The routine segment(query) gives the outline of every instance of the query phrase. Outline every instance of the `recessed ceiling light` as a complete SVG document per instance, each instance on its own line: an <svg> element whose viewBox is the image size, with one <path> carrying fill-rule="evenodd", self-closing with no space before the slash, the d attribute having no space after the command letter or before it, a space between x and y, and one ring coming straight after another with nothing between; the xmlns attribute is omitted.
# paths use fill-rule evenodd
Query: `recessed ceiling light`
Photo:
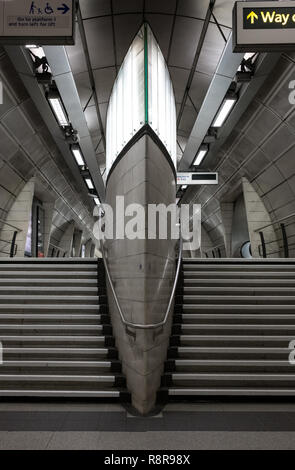
<svg viewBox="0 0 295 470"><path fill-rule="evenodd" d="M69 121L64 107L60 96L59 95L58 91L53 90L55 91L49 91L47 94L47 99L52 109L59 124L59 125L63 127L69 125Z"/></svg>
<svg viewBox="0 0 295 470"><path fill-rule="evenodd" d="M201 164L209 149L209 148L210 147L202 145L204 146L201 146L196 155L196 157L193 164L195 166L199 166Z"/></svg>
<svg viewBox="0 0 295 470"><path fill-rule="evenodd" d="M85 178L85 181L89 189L94 189L94 186L91 179L89 178Z"/></svg>
<svg viewBox="0 0 295 470"><path fill-rule="evenodd" d="M79 147L72 147L71 149L76 161L79 166L84 166L85 164L81 151Z"/></svg>
<svg viewBox="0 0 295 470"><path fill-rule="evenodd" d="M236 95L232 95L232 96L225 97L225 98L213 122L212 126L215 127L221 127L229 115L231 111L237 100L237 96Z"/></svg>

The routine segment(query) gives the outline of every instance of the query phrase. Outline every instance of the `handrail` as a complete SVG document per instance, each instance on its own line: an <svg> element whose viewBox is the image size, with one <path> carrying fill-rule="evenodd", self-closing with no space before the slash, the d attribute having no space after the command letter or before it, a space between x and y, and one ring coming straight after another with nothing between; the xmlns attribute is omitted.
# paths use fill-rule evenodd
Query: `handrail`
<svg viewBox="0 0 295 470"><path fill-rule="evenodd" d="M254 232L258 232L262 230L275 224L280 223L285 220L286 220L295 216L295 213L293 213L280 219L274 221L266 225L254 230Z"/></svg>
<svg viewBox="0 0 295 470"><path fill-rule="evenodd" d="M157 323L149 324L145 324L133 323L126 320L123 313L116 293L114 287L113 282L111 278L109 270L104 254L104 250L102 249L102 256L104 264L108 279L115 302L120 315L121 320L124 325L131 328L138 329L154 329L162 327L166 324L169 314L175 293L178 280L179 276L180 269L182 256L182 238L180 240L178 259L177 265L174 282L167 309L164 318L161 322ZM102 247L102 242L100 246Z"/></svg>
<svg viewBox="0 0 295 470"><path fill-rule="evenodd" d="M49 246L51 246L59 250L60 251L64 252L65 253L68 251L66 250L65 250L62 248L58 246L53 244L54 243L49 242Z"/></svg>
<svg viewBox="0 0 295 470"><path fill-rule="evenodd" d="M18 231L18 232L22 232L22 229L19 228L6 222L4 219L0 218L0 222L2 222L8 226Z"/></svg>
<svg viewBox="0 0 295 470"><path fill-rule="evenodd" d="M49 242L49 246L53 246L53 248L55 248L60 251L64 251L62 252L67 253L67 250L65 250L59 246L55 245L54 244Z"/></svg>
<svg viewBox="0 0 295 470"><path fill-rule="evenodd" d="M213 247L209 247L208 246L207 251L217 249L215 248L220 248L225 246L224 243L222 243Z"/></svg>

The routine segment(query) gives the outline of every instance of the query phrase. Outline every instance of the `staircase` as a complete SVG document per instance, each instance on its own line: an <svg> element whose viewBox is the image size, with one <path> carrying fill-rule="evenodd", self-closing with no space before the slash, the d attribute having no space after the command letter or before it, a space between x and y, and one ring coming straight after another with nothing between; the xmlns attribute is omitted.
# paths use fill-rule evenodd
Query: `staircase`
<svg viewBox="0 0 295 470"><path fill-rule="evenodd" d="M73 397L116 398L127 401L130 397L125 386L125 380L121 373L121 367L116 350L108 313L103 265L102 260L86 259L31 259L3 258L0 262L0 338L3 348L3 363L0 367L0 397Z"/></svg>
<svg viewBox="0 0 295 470"><path fill-rule="evenodd" d="M179 397L241 396L245 397L256 396L272 397L277 396L295 396L295 366L289 363L289 342L295 338L295 259L284 260L276 259L235 260L231 259L183 259L183 277L176 299L173 330L160 395Z"/></svg>

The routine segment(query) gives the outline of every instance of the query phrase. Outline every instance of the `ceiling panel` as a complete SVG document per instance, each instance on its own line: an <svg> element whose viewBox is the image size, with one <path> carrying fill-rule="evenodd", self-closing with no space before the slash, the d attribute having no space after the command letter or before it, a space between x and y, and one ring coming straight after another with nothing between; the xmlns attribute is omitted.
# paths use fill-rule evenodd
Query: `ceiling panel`
<svg viewBox="0 0 295 470"><path fill-rule="evenodd" d="M89 106L85 111L85 117L88 127L90 134L94 133L99 131L99 125L95 106Z"/></svg>
<svg viewBox="0 0 295 470"><path fill-rule="evenodd" d="M176 4L176 0L160 0L162 1L156 0L145 0L145 11L148 12L157 12L162 13L173 14L175 11Z"/></svg>
<svg viewBox="0 0 295 470"><path fill-rule="evenodd" d="M189 75L189 70L175 67L169 67L170 74L173 82L176 103L181 103L184 93L186 85Z"/></svg>
<svg viewBox="0 0 295 470"><path fill-rule="evenodd" d="M209 3L209 0L183 0L185 1L180 1L178 7L177 14L182 15L184 15L192 17L204 19L205 18Z"/></svg>
<svg viewBox="0 0 295 470"><path fill-rule="evenodd" d="M295 133L293 133L291 128L282 123L280 127L274 132L272 134L265 144L261 147L262 149L268 157L268 158L272 160L281 155L292 146L294 145L295 137Z"/></svg>
<svg viewBox="0 0 295 470"><path fill-rule="evenodd" d="M232 11L236 0L216 0L216 2L214 8L214 14L219 24L224 25L230 28L232 28Z"/></svg>
<svg viewBox="0 0 295 470"><path fill-rule="evenodd" d="M99 69L95 70L94 73L97 95L99 103L105 102L109 100L110 95L115 79L116 75L116 71L115 67L108 67L110 68Z"/></svg>
<svg viewBox="0 0 295 470"><path fill-rule="evenodd" d="M90 57L93 68L105 67L114 65L115 63L113 43L112 24L110 16L107 16L84 21L85 32L86 34Z"/></svg>
<svg viewBox="0 0 295 470"><path fill-rule="evenodd" d="M107 111L108 103L101 103L99 106L101 117L104 129L105 131L106 127L106 115Z"/></svg>
<svg viewBox="0 0 295 470"><path fill-rule="evenodd" d="M200 109L204 98L207 92L211 80L211 76L204 74L205 73L195 72L190 91L190 96L195 106L198 110Z"/></svg>
<svg viewBox="0 0 295 470"><path fill-rule="evenodd" d="M199 71L210 74L212 75L215 71L221 55L223 50L225 46L225 42L218 28L215 24L210 23L207 31L201 53L199 57L196 70ZM229 37L229 30L224 29L225 37Z"/></svg>
<svg viewBox="0 0 295 470"><path fill-rule="evenodd" d="M142 12L143 10L143 0L112 0L113 10L113 14L121 13L138 12Z"/></svg>
<svg viewBox="0 0 295 470"><path fill-rule="evenodd" d="M75 74L83 72L87 70L87 66L84 52L83 47L81 42L81 38L78 27L77 29L76 27L76 44L73 46L67 46L66 49L72 72Z"/></svg>
<svg viewBox="0 0 295 470"><path fill-rule="evenodd" d="M194 58L195 53L200 35L203 23L203 21L182 17L177 17L176 19L174 32L172 42L171 52L169 61L169 65L177 66L187 68L191 68Z"/></svg>
<svg viewBox="0 0 295 470"><path fill-rule="evenodd" d="M84 108L88 101L92 93L92 89L90 84L88 72L84 72L79 74L75 75L75 81L80 100L82 108ZM88 105L93 105L94 103L93 96Z"/></svg>
<svg viewBox="0 0 295 470"><path fill-rule="evenodd" d="M138 14L128 14L124 15L119 15L114 17L115 37L116 50L117 64L121 64L136 34L140 28L142 24L142 15Z"/></svg>
<svg viewBox="0 0 295 470"><path fill-rule="evenodd" d="M80 1L80 6L83 19L84 18L95 17L93 16L110 15L111 13L111 0L84 0Z"/></svg>
<svg viewBox="0 0 295 470"><path fill-rule="evenodd" d="M193 126L197 116L196 112L192 106L185 106L184 109L180 123L179 128L180 129L188 133L189 134Z"/></svg>
<svg viewBox="0 0 295 470"><path fill-rule="evenodd" d="M167 60L168 51L172 28L173 20L173 16L154 14L146 14L146 20L149 22L155 36L160 46L162 52L166 60Z"/></svg>

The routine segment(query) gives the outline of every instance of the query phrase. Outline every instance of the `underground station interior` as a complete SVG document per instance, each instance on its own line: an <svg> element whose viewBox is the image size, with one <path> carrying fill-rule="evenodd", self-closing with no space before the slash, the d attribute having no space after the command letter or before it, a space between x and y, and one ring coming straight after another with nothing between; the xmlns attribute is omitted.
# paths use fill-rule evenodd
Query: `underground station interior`
<svg viewBox="0 0 295 470"><path fill-rule="evenodd" d="M0 450L68 450L165 451L170 458L175 450L294 450L295 442L295 1L173 0L0 0ZM111 459L110 464L131 464Z"/></svg>

